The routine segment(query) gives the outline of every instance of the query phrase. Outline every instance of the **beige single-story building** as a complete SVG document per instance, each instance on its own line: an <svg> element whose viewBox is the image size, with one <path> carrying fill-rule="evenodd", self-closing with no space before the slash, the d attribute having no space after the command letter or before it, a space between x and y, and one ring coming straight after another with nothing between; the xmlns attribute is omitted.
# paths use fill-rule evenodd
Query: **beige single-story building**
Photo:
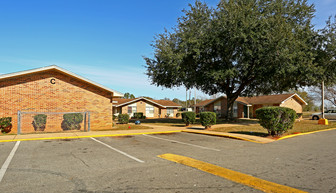
<svg viewBox="0 0 336 193"><path fill-rule="evenodd" d="M142 112L145 117L146 115L146 118L160 118L175 117L178 112L178 108L182 108L180 107L182 106L172 101L166 100L155 100L142 97L138 97L140 98L131 99L115 98L113 100L113 112L115 115L120 114L126 114L126 113L130 115L130 117L133 117L134 113L141 112Z"/></svg>
<svg viewBox="0 0 336 193"><path fill-rule="evenodd" d="M256 118L255 110L259 108L269 106L277 106L286 107L290 108L294 110L299 114L303 112L303 106L308 104L298 95L294 93L295 94L289 94L269 95L250 97L238 97L234 103L233 110L234 117L239 118ZM222 96L215 99L206 100L196 104L196 113L207 111L215 112L220 117L226 117L227 100L226 96Z"/></svg>

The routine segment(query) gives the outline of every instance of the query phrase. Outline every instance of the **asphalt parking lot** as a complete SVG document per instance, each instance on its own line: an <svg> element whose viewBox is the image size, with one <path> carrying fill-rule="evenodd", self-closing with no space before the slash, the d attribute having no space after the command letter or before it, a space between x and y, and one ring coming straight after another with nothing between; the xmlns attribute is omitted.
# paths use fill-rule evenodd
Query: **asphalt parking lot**
<svg viewBox="0 0 336 193"><path fill-rule="evenodd" d="M185 133L178 133L155 135L146 135L111 137L28 141L0 143L0 167L11 155L12 158L6 170L2 169L3 177L0 181L0 192L261 192L258 190L188 166L160 158L158 155L169 153L185 156L246 174L272 182L308 192L336 192L336 131L332 130L288 139L266 144L261 144L238 140L219 137ZM16 144L17 149L15 153L11 153Z"/></svg>

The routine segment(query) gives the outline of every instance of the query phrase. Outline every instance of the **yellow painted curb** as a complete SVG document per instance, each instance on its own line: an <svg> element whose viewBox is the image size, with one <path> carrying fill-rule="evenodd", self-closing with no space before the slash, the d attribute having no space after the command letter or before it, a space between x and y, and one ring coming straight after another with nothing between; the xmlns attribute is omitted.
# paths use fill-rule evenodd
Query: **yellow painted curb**
<svg viewBox="0 0 336 193"><path fill-rule="evenodd" d="M268 143L266 142L261 142L245 138L235 136L219 133L217 134L204 132L198 131L196 131L182 130L182 132L192 133L201 134L215 136L217 136L229 138L237 139L251 142L263 144Z"/></svg>
<svg viewBox="0 0 336 193"><path fill-rule="evenodd" d="M188 157L172 154L163 154L158 156L159 157L171 161L192 167L211 174L216 175L235 182L246 185L251 187L265 192L284 193L307 193L297 189L282 185L271 182L245 174L231 170L211 164L194 159Z"/></svg>
<svg viewBox="0 0 336 193"><path fill-rule="evenodd" d="M281 140L294 137L302 135L305 135L315 133L321 132L325 131L336 130L336 128L332 128L328 129L320 130L310 132L295 134L286 136L282 137L281 137L278 139L276 140Z"/></svg>
<svg viewBox="0 0 336 193"><path fill-rule="evenodd" d="M0 140L0 142L7 142L24 141L29 141L42 140L46 140L63 139L76 139L83 138L100 137L107 137L120 136L135 135L152 134L170 133L182 132L180 131L182 130L177 130L173 131L168 131L156 132L152 132L134 133L117 134L99 135L84 136L80 136L62 137L55 137L37 138L30 138L22 139L4 140Z"/></svg>

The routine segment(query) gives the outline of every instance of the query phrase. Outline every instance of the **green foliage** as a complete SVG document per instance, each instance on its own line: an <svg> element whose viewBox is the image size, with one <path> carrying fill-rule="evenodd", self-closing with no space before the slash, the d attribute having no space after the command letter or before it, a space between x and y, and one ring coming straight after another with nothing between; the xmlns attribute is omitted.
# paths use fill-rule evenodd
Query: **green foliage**
<svg viewBox="0 0 336 193"><path fill-rule="evenodd" d="M63 115L63 120L61 126L63 130L80 130L81 126L80 127L80 123L82 123L83 119L83 115L80 113L68 113Z"/></svg>
<svg viewBox="0 0 336 193"><path fill-rule="evenodd" d="M123 98L128 99L133 99L136 97L134 95L129 93L125 93Z"/></svg>
<svg viewBox="0 0 336 193"><path fill-rule="evenodd" d="M315 67L311 70L315 71L315 75L309 78L313 81L315 81L315 85L320 83L324 81L326 86L331 86L336 84L336 58L335 60L336 52L336 14L333 19L333 21L331 16L326 22L326 26L322 29L321 29L316 32L314 48L314 55L315 53L314 61Z"/></svg>
<svg viewBox="0 0 336 193"><path fill-rule="evenodd" d="M203 127L204 125L206 129L211 127L211 126L216 124L216 113L214 112L201 112L200 115L200 121Z"/></svg>
<svg viewBox="0 0 336 193"><path fill-rule="evenodd" d="M12 125L11 121L12 123L12 117L2 117L4 118L0 118L0 131L3 132L5 131L3 130L7 127Z"/></svg>
<svg viewBox="0 0 336 193"><path fill-rule="evenodd" d="M183 16L179 18L175 28L170 31L157 35L153 44L154 54L152 58L144 57L147 69L147 74L153 84L170 88L177 86L195 87L208 94L225 93L228 100L227 111L230 119L233 114L233 103L238 96L250 96L256 94L280 93L296 87L313 83L309 80L316 74L314 61L313 40L316 34L311 23L315 8L306 1L292 0L266 1L223 0L214 8L209 8L207 4L196 1L194 5L190 5L190 9L185 10Z"/></svg>
<svg viewBox="0 0 336 193"><path fill-rule="evenodd" d="M181 113L176 113L176 116L177 118L181 116Z"/></svg>
<svg viewBox="0 0 336 193"><path fill-rule="evenodd" d="M264 107L256 110L256 116L261 126L268 130L268 133L273 136L277 135L277 136L281 135L288 130L293 128L294 123L297 116L296 112L292 109L284 107Z"/></svg>
<svg viewBox="0 0 336 193"><path fill-rule="evenodd" d="M129 115L127 114L119 114L118 117L118 122L121 124L128 124L129 122Z"/></svg>
<svg viewBox="0 0 336 193"><path fill-rule="evenodd" d="M43 114L40 114L36 115L32 118L34 118L33 123L32 122L35 131L44 131L46 126L47 116L48 115Z"/></svg>
<svg viewBox="0 0 336 193"><path fill-rule="evenodd" d="M113 115L113 120L114 120L118 117L116 115Z"/></svg>
<svg viewBox="0 0 336 193"><path fill-rule="evenodd" d="M183 121L186 125L187 127L190 123L191 124L195 123L196 119L196 116L195 112L183 112L182 115L182 119Z"/></svg>
<svg viewBox="0 0 336 193"><path fill-rule="evenodd" d="M142 112L137 112L135 113L134 113L132 118L139 119L145 119L145 117Z"/></svg>

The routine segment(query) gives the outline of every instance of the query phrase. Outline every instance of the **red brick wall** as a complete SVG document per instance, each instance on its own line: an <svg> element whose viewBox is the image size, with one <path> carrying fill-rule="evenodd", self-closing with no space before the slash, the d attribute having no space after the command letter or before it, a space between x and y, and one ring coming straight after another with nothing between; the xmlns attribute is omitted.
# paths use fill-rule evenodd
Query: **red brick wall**
<svg viewBox="0 0 336 193"><path fill-rule="evenodd" d="M19 110L23 112L73 112L90 111L91 115L91 130L108 129L112 127L112 94L97 87L84 82L76 78L68 76L54 70L42 72L31 74L4 80L0 80L0 117L11 116L13 120L12 122L13 126L12 133L17 133L17 111ZM48 123L54 122L50 118L62 120L61 116L57 117L52 115L48 115L46 132L51 131L62 131L60 123L51 125L50 123L48 128ZM31 123L32 119L27 117L29 115L24 115L25 120L21 128L22 132L34 132L34 129ZM55 84L51 84L50 82L51 78L55 79Z"/></svg>

